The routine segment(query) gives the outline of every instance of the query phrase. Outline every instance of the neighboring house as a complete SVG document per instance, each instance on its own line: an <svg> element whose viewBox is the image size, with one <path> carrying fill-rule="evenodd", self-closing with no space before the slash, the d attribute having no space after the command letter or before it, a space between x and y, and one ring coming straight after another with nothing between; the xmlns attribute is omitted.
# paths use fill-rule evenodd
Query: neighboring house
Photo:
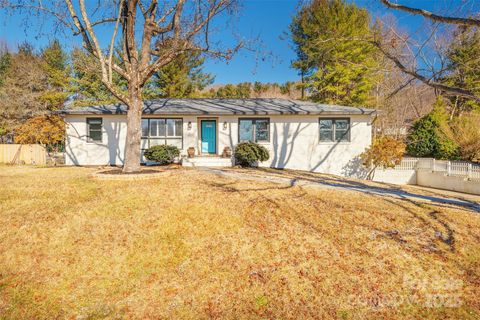
<svg viewBox="0 0 480 320"><path fill-rule="evenodd" d="M270 153L270 159L259 165L277 168L287 168L329 173L350 176L358 175L361 170L361 164L358 157L371 143L372 135L371 124L376 114L375 110L362 108L320 104L309 102L278 99L161 99L146 102L143 114L142 127L142 150L157 144L169 144L177 146L185 157L188 147L194 147L196 156L193 160L183 158L184 164L210 165L231 164L231 159L219 159L225 147L229 147L233 150L239 141L254 141L266 147ZM66 109L62 111L66 122L66 165L123 165L126 130L126 109L124 105L109 105Z"/></svg>

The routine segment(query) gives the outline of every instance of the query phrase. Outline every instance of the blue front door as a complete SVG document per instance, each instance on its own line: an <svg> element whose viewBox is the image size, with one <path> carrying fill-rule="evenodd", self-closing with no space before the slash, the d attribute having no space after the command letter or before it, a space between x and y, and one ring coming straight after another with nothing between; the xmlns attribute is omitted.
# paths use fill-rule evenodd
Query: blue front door
<svg viewBox="0 0 480 320"><path fill-rule="evenodd" d="M201 149L202 153L216 154L216 120L202 120L201 123Z"/></svg>

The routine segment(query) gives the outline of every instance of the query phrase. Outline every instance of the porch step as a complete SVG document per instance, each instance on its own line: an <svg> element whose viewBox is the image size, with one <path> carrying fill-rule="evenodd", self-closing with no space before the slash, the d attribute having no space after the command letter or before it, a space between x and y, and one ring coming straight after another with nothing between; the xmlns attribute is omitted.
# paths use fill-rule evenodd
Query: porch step
<svg viewBox="0 0 480 320"><path fill-rule="evenodd" d="M196 157L192 158L183 158L182 161L182 166L191 167L229 167L233 166L233 161L231 158L211 157Z"/></svg>

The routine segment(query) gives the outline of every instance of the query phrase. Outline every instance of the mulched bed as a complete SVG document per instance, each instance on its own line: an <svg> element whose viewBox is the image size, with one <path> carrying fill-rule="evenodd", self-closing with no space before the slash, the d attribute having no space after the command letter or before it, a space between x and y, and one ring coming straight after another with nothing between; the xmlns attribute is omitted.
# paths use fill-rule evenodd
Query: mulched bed
<svg viewBox="0 0 480 320"><path fill-rule="evenodd" d="M165 171L165 169L161 170L145 169L142 169L141 171L125 173L121 170L123 169L112 169L114 170L109 170L98 172L98 174L117 175L130 175L135 174L133 175L144 174L150 174L154 173L163 172Z"/></svg>
<svg viewBox="0 0 480 320"><path fill-rule="evenodd" d="M98 179L105 180L127 180L146 179L159 177L169 173L170 172L180 168L180 166L176 164L161 166L154 166L146 168L141 168L141 170L137 172L125 173L122 170L122 168L117 168L104 170L93 173L91 176Z"/></svg>

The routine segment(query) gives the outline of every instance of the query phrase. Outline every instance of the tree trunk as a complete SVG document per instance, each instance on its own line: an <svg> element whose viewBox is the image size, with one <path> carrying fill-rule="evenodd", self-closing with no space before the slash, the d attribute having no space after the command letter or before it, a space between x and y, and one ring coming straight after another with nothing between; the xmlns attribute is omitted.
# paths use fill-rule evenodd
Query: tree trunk
<svg viewBox="0 0 480 320"><path fill-rule="evenodd" d="M141 121L143 105L143 101L141 97L140 90L131 90L130 95L130 100L131 104L128 109L127 116L127 131L125 149L125 158L123 172L126 173L136 172L140 171L141 151Z"/></svg>
<svg viewBox="0 0 480 320"><path fill-rule="evenodd" d="M305 86L304 81L304 72L305 71L301 70L301 100L304 100L305 98L305 89L304 84Z"/></svg>

